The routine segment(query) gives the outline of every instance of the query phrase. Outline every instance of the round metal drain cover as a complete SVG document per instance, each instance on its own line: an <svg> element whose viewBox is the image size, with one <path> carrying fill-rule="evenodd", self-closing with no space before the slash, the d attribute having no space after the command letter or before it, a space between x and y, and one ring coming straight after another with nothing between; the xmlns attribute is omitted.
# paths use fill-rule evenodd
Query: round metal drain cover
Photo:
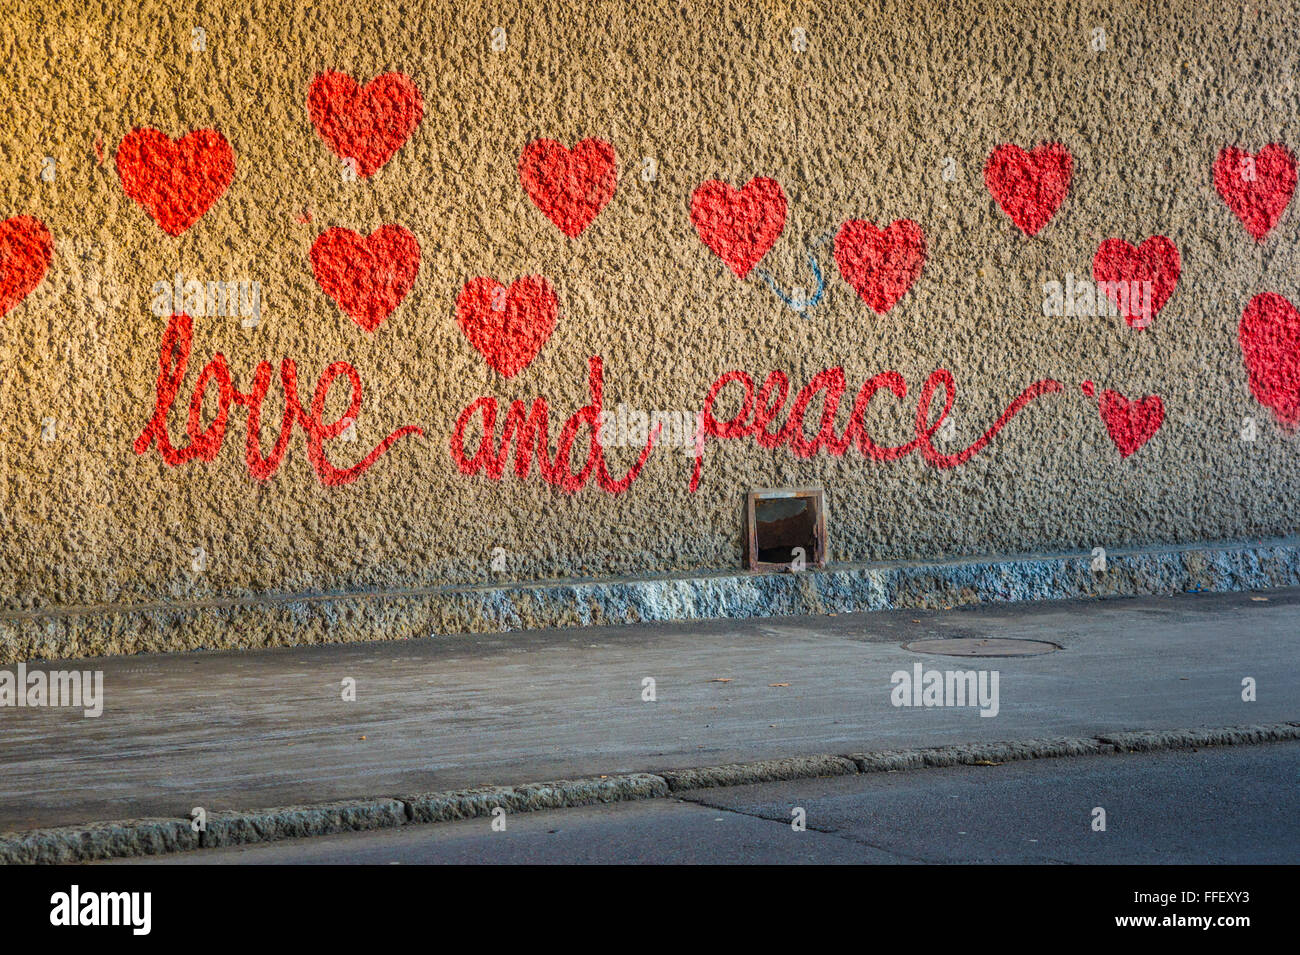
<svg viewBox="0 0 1300 955"><path fill-rule="evenodd" d="M1030 656L1048 653L1061 649L1059 645L1047 641L1007 638L935 638L914 641L903 645L903 648L914 652L967 657L1007 657Z"/></svg>

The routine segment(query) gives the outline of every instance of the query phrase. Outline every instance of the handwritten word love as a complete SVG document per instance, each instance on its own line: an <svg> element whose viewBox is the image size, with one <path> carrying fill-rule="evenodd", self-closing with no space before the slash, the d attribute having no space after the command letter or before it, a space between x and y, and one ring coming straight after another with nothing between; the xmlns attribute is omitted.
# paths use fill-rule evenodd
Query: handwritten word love
<svg viewBox="0 0 1300 955"><path fill-rule="evenodd" d="M332 362L319 378L309 410L303 409L297 394L297 367L291 358L281 360L280 373L286 401L279 434L269 455L263 456L260 439L262 406L270 385L273 371L271 363L263 360L256 367L249 393L235 389L225 356L218 351L200 372L189 402L186 430L190 444L179 448L172 445L166 420L181 390L192 349L193 320L186 314L171 315L161 342L154 414L133 445L136 454L144 454L156 443L163 461L171 468L190 460L212 461L224 443L231 406L236 404L247 409L246 465L251 476L265 482L280 468L297 423L305 431L309 459L323 485L334 486L352 483L370 468L395 442L410 434L423 435L423 430L410 424L393 431L352 468L336 468L325 456L324 443L340 436L359 416L362 400L362 385L359 373L348 361ZM351 403L343 416L328 425L322 420L326 398L335 380L343 375L351 385ZM206 427L201 427L201 415L208 388L215 381L219 404L216 416Z"/></svg>
<svg viewBox="0 0 1300 955"><path fill-rule="evenodd" d="M935 448L931 440L951 411L957 394L954 376L944 368L933 371L920 391L915 418L915 438L900 446L878 446L864 428L864 419L869 403L883 387L901 401L908 394L905 379L896 371L885 371L866 381L859 390L847 425L842 436L835 431L835 418L847 384L841 367L819 371L798 393L785 423L775 432L768 427L785 406L789 393L789 377L781 371L771 371L756 394L751 376L740 370L728 371L714 381L703 404L701 433L689 490L694 493L699 484L705 446L709 438L732 439L752 436L759 445L772 450L786 443L797 458L812 458L820 449L839 458L853 445L865 458L891 462L919 449L927 464L942 469L959 466L981 451L998 432L1029 403L1044 394L1063 390L1061 382L1051 379L1038 380L1019 394L980 438L960 452L944 453ZM720 422L713 413L718 394L734 382L745 390L741 406L733 418ZM804 415L819 393L824 393L819 432L810 439L805 432ZM930 420L931 406L938 388L943 387L946 402L937 418Z"/></svg>

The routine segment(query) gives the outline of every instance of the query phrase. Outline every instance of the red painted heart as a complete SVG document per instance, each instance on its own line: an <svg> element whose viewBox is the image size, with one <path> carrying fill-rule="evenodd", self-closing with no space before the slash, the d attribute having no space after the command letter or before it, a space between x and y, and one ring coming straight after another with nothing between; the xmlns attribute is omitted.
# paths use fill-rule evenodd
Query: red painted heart
<svg viewBox="0 0 1300 955"><path fill-rule="evenodd" d="M372 333L412 289L420 267L420 247L414 235L401 226L389 223L365 238L350 229L336 227L326 230L314 241L310 254L313 273L322 290L364 330Z"/></svg>
<svg viewBox="0 0 1300 955"><path fill-rule="evenodd" d="M779 183L767 177L753 177L741 190L719 180L710 180L701 184L693 193L690 213L692 221L703 243L743 280L772 247L784 229L787 212L786 197Z"/></svg>
<svg viewBox="0 0 1300 955"><path fill-rule="evenodd" d="M33 217L23 215L0 221L0 319L22 301L42 280L51 261L53 248L52 237L44 223Z"/></svg>
<svg viewBox="0 0 1300 955"><path fill-rule="evenodd" d="M489 366L508 378L520 372L534 360L555 329L559 302L549 282L543 276L527 276L515 280L508 288L490 277L476 277L467 282L457 298L457 321L471 345L482 354Z"/></svg>
<svg viewBox="0 0 1300 955"><path fill-rule="evenodd" d="M1051 219L1063 203L1071 182L1073 162L1070 151L1061 143L1042 143L1027 152L1016 144L1004 144L992 151L987 159L984 174L986 186L1001 209L1028 236L1036 235Z"/></svg>
<svg viewBox="0 0 1300 955"><path fill-rule="evenodd" d="M1271 409L1278 423L1289 432L1300 430L1300 312L1283 296L1270 292L1256 295L1244 310L1239 326L1239 342L1248 374L1250 390L1258 402Z"/></svg>
<svg viewBox="0 0 1300 955"><path fill-rule="evenodd" d="M131 131L120 143L116 156L116 166L122 186L127 195L145 208L163 230L169 235L178 236L187 230L221 198L233 179L235 170L234 153L224 136L214 129L194 130L175 142L157 129L138 128Z"/></svg>
<svg viewBox="0 0 1300 955"><path fill-rule="evenodd" d="M1094 258L1093 274L1098 286L1113 302L1130 327L1143 328L1148 327L1171 296L1177 284L1181 269L1180 255L1174 243L1164 236L1152 236L1136 248L1120 238L1111 238L1102 242Z"/></svg>
<svg viewBox="0 0 1300 955"><path fill-rule="evenodd" d="M842 225L834 240L834 257L842 275L864 301L880 314L887 312L907 292L921 272L927 257L927 246L924 234L918 224L911 220L896 220L883 230L864 220L849 220Z"/></svg>
<svg viewBox="0 0 1300 955"><path fill-rule="evenodd" d="M1121 458L1125 458L1139 450L1157 432L1164 420L1165 412L1162 400L1159 396L1151 395L1137 401L1131 401L1118 392L1108 389L1103 391L1100 403L1100 414L1112 440L1121 453Z"/></svg>
<svg viewBox="0 0 1300 955"><path fill-rule="evenodd" d="M379 75L361 88L350 75L335 71L327 71L315 77L308 91L308 112L318 134L341 159L355 161L357 174L368 179L383 166L409 138L423 116L423 103L420 91L406 74L395 72Z"/></svg>
<svg viewBox="0 0 1300 955"><path fill-rule="evenodd" d="M555 140L539 139L528 144L519 156L518 171L520 181L526 193L539 210L570 238L574 238L587 228L613 197L617 186L616 154L613 146L604 140L589 138L577 143L571 150Z"/></svg>
<svg viewBox="0 0 1300 955"><path fill-rule="evenodd" d="M1259 243L1276 226L1283 212L1291 200L1297 184L1297 166L1295 157L1285 145L1275 143L1265 146L1255 155L1236 147L1224 147L1214 163L1213 176L1215 187L1230 209L1241 221L1251 236Z"/></svg>

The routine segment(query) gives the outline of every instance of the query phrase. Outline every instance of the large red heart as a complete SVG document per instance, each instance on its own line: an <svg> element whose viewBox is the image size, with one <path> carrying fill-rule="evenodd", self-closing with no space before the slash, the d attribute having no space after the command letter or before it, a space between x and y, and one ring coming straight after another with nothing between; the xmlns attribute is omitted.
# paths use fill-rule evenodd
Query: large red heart
<svg viewBox="0 0 1300 955"><path fill-rule="evenodd" d="M0 221L0 319L29 294L42 280L51 261L53 248L52 237L44 223L33 217L23 215Z"/></svg>
<svg viewBox="0 0 1300 955"><path fill-rule="evenodd" d="M741 278L745 278L752 269L772 247L783 230L787 212L787 200L779 183L767 177L754 177L740 190L720 180L709 180L697 187L692 196L690 216L703 243Z"/></svg>
<svg viewBox="0 0 1300 955"><path fill-rule="evenodd" d="M521 184L532 202L567 236L574 238L587 228L612 198L617 186L616 154L613 146L604 140L589 138L577 143L571 150L555 140L539 139L528 144L519 156L518 171Z"/></svg>
<svg viewBox="0 0 1300 955"><path fill-rule="evenodd" d="M365 331L372 332L393 311L413 286L420 266L420 247L414 235L401 226L389 223L365 238L350 229L335 227L324 231L313 243L310 258L316 280L324 292Z"/></svg>
<svg viewBox="0 0 1300 955"><path fill-rule="evenodd" d="M1214 164L1213 173L1215 187L1230 209L1234 212L1257 242L1262 242L1269 231L1275 227L1293 195L1297 184L1297 167L1295 157L1285 145L1274 143L1264 146L1256 156L1236 147L1226 147L1221 150Z"/></svg>
<svg viewBox="0 0 1300 955"><path fill-rule="evenodd" d="M878 313L884 314L905 294L920 274L927 257L926 239L919 225L911 220L896 220L883 230L866 220L849 220L842 225L834 239L834 257L842 275L864 301Z"/></svg>
<svg viewBox="0 0 1300 955"><path fill-rule="evenodd" d="M1239 326L1239 342L1248 373L1250 389L1258 402L1270 408L1279 424L1290 433L1300 429L1300 312L1282 295L1269 292L1256 295L1244 310Z"/></svg>
<svg viewBox="0 0 1300 955"><path fill-rule="evenodd" d="M1131 401L1118 392L1108 389L1103 392L1100 402L1100 415L1113 441L1121 454L1121 458L1125 458L1139 450L1159 429L1164 419L1165 412L1162 400L1159 396L1151 395L1137 401Z"/></svg>
<svg viewBox="0 0 1300 955"><path fill-rule="evenodd" d="M542 276L525 276L514 281L508 288L490 277L475 277L465 284L457 299L457 320L471 345L482 354L489 365L507 378L514 377L534 360L553 332L558 314L558 300L549 282Z"/></svg>
<svg viewBox="0 0 1300 955"><path fill-rule="evenodd" d="M1136 248L1120 238L1110 238L1101 243L1094 258L1093 275L1099 287L1113 302L1130 327L1146 328L1166 303L1176 287L1181 271L1180 255L1174 243L1164 236L1152 236Z"/></svg>
<svg viewBox="0 0 1300 955"><path fill-rule="evenodd" d="M1027 152L1016 144L1005 144L996 148L988 157L984 173L986 186L999 206L1023 232L1030 236L1037 234L1052 218L1066 197L1071 182L1073 161L1070 151L1061 143L1042 143Z"/></svg>
<svg viewBox="0 0 1300 955"><path fill-rule="evenodd" d="M156 129L146 127L133 129L120 143L116 156L116 166L122 186L128 196L143 206L168 235L178 236L187 230L221 198L233 179L235 170L234 153L224 136L214 129L193 130L176 142Z"/></svg>
<svg viewBox="0 0 1300 955"><path fill-rule="evenodd" d="M369 178L385 164L408 139L424 115L421 93L409 77L397 71L378 76L361 88L350 75L335 71L327 71L315 77L309 88L308 109L311 120L320 136L341 159L354 161L358 175Z"/></svg>

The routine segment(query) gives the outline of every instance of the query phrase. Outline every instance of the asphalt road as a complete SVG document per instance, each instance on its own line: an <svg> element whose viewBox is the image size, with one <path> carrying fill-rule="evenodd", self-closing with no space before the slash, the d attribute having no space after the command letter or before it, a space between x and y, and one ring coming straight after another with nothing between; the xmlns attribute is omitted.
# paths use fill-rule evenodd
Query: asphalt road
<svg viewBox="0 0 1300 955"><path fill-rule="evenodd" d="M379 832L347 834L135 861L150 864L712 863L1179 863L1300 864L1300 742L1184 751L1038 760L1000 765L862 775L697 791L685 797L507 816L504 831L493 831L491 819L413 826ZM792 829L792 810L806 810L806 832ZM1105 809L1106 831L1093 830L1094 807Z"/></svg>

